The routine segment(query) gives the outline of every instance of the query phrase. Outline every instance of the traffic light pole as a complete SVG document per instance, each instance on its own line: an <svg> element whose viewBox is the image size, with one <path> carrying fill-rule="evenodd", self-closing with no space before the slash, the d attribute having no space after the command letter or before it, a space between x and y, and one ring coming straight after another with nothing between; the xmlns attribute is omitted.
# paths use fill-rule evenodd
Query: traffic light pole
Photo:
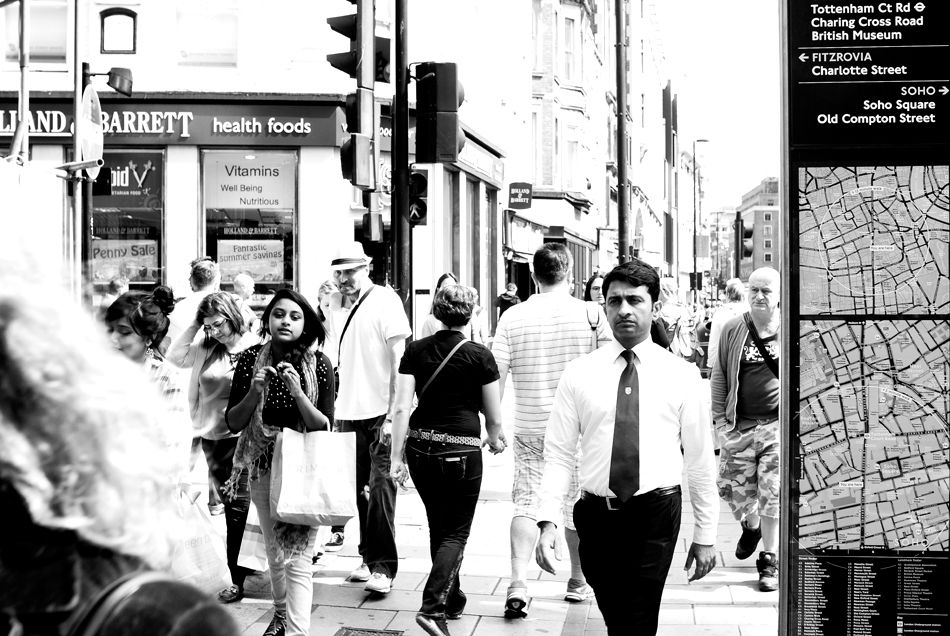
<svg viewBox="0 0 950 636"><path fill-rule="evenodd" d="M734 276L738 278L740 275L742 253L743 227L741 212L737 210L734 225L735 244L734 257Z"/></svg>
<svg viewBox="0 0 950 636"><path fill-rule="evenodd" d="M409 115L408 100L409 78L407 47L407 0L395 0L396 31L395 36L395 82L394 91L392 153L393 200L391 224L393 245L393 276L396 289L402 301L407 316L413 325L411 280L412 238L409 217Z"/></svg>

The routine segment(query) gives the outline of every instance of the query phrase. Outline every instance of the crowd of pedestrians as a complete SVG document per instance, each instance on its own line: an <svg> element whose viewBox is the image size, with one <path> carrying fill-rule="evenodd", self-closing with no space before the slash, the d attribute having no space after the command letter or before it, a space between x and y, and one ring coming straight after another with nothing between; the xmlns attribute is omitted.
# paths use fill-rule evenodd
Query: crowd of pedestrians
<svg viewBox="0 0 950 636"><path fill-rule="evenodd" d="M312 565L321 553L316 527L274 520L271 473L277 437L282 430L352 432L355 437L355 497L360 565L347 577L375 595L389 594L400 564L395 521L398 488L411 480L426 509L432 564L415 621L430 635L445 636L467 604L458 576L480 491L483 452L513 452L510 584L505 595L504 617L515 620L528 616L530 562L553 574L564 549L570 570L563 597L569 603L595 598L611 634L654 634L665 581L680 529L684 467L694 520L685 566L696 581L715 568L718 498L725 500L743 528L735 556L750 558L762 541L757 563L762 591L778 587L778 273L765 267L750 276L748 305L741 280L728 281L724 306L687 306L673 281L638 259L583 281L583 300L573 297L573 258L565 244L546 243L533 255L530 294L521 295L513 282L497 298L497 325L492 336L476 290L448 271L436 281L431 310L414 336L397 292L369 277L372 263L359 242L343 245L327 264L330 274L314 303L290 288L269 292L263 312L254 312L255 282L246 272L233 278L232 291L222 291L220 267L207 256L191 262L190 294L178 299L170 288L119 292L99 313L113 348L142 372L169 422L191 421L190 433L159 422L149 434L166 459L165 476L152 486L174 492L202 454L208 466L208 506L224 513L230 585L216 592L218 603L240 602L250 570L237 563L251 503L256 510L264 540L274 608L264 636L308 635L313 599ZM69 513L38 496L26 476L43 484L60 476L18 466L0 450L0 488L5 510L19 511L18 523L60 529ZM168 569L167 555L152 555L118 541L107 543L122 566L114 568L118 578L147 568ZM5 443L42 449L41 440L4 410L0 435ZM108 455L113 414L94 410L84 415L100 452ZM332 527L323 550L338 550L349 538L342 525ZM73 529L69 550L100 541L104 527L96 535ZM100 344L94 339L63 345L69 360ZM509 379L515 415L503 423L500 403ZM221 612L195 592L193 604L212 618ZM234 625L222 619L208 634L226 633ZM6 338L15 321L0 322L0 337ZM89 527L116 520L105 513ZM0 596L7 614L16 603ZM19 611L27 621L44 619ZM0 579L10 575L4 559ZM615 584L618 570L627 583Z"/></svg>

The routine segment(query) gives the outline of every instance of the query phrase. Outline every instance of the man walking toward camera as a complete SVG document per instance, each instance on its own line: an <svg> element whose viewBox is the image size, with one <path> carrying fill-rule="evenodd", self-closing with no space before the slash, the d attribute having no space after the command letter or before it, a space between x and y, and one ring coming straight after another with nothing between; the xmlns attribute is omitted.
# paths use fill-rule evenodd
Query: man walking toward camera
<svg viewBox="0 0 950 636"><path fill-rule="evenodd" d="M778 418L780 387L778 375L780 314L778 309L780 276L775 269L764 267L754 271L749 278L749 311L732 319L723 327L712 369L711 383L713 420L720 443L719 492L741 524L742 532L734 554L739 559L746 559L754 553L761 538L764 547L756 561L760 591L775 591L778 587L778 564L780 472L780 431Z"/></svg>
<svg viewBox="0 0 950 636"><path fill-rule="evenodd" d="M369 276L370 257L366 256L360 243L354 242L343 248L330 265L339 292L331 295L328 318L329 330L336 336L327 340L338 343L339 390L335 406L337 430L356 433L357 506L359 515L360 537L359 552L364 562L348 576L351 581L366 582L366 591L384 594L391 591L391 583L397 572L398 562L394 523L396 487L389 474L392 418L398 365L404 351L406 339L412 332L398 295L391 288L373 284Z"/></svg>
<svg viewBox="0 0 950 636"><path fill-rule="evenodd" d="M537 562L546 572L555 573L554 561L561 558L561 542L555 524L575 466L578 439L581 449L579 476L581 495L573 508L581 563L611 636L650 636L656 633L662 592L678 538L681 518L681 483L685 463L695 523L685 569L696 563L690 581L701 579L716 566L715 538L719 506L716 494L714 453L707 409L699 396L700 376L698 368L651 341L650 329L656 311L660 310L658 273L637 258L608 272L603 282L607 320L615 340L567 365L557 389L545 438Z"/></svg>

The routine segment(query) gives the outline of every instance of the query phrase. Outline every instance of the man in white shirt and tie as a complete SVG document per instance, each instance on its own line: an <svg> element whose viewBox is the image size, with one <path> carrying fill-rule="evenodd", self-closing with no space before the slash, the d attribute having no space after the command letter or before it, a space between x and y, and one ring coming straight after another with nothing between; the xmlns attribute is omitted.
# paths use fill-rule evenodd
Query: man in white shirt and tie
<svg viewBox="0 0 950 636"><path fill-rule="evenodd" d="M574 521L579 539L580 559L588 582L592 587L610 635L655 635L662 592L678 536L681 514L681 483L684 460L695 522L685 567L696 566L689 581L700 579L714 568L716 556L714 544L719 513L716 466L708 412L699 398L701 377L698 368L652 342L649 334L654 314L659 308L659 277L652 267L636 259L615 268L603 280L606 312L615 340L569 363L558 386L545 438L545 461L538 526L542 529L535 557L541 569L553 573L564 549L554 521L560 517L561 501L568 488L579 438L582 450L579 478L582 494L574 508Z"/></svg>

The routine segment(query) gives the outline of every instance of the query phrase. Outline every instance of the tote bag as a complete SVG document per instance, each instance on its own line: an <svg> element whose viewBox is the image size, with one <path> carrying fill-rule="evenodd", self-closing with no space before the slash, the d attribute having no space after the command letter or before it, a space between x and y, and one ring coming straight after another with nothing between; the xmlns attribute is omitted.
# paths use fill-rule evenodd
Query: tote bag
<svg viewBox="0 0 950 636"><path fill-rule="evenodd" d="M205 505L200 505L186 493L180 493L178 510L186 534L178 541L172 557L170 572L176 579L190 584L209 594L214 594L231 584L230 572L227 564L224 540L215 529Z"/></svg>
<svg viewBox="0 0 950 636"><path fill-rule="evenodd" d="M356 514L356 441L354 432L339 432L319 431L302 433L285 428L277 437L273 458L270 495L271 515L275 520L302 525L343 525Z"/></svg>
<svg viewBox="0 0 950 636"><path fill-rule="evenodd" d="M250 504L237 562L238 566L260 572L266 572L268 568L265 543L260 525L256 506Z"/></svg>

